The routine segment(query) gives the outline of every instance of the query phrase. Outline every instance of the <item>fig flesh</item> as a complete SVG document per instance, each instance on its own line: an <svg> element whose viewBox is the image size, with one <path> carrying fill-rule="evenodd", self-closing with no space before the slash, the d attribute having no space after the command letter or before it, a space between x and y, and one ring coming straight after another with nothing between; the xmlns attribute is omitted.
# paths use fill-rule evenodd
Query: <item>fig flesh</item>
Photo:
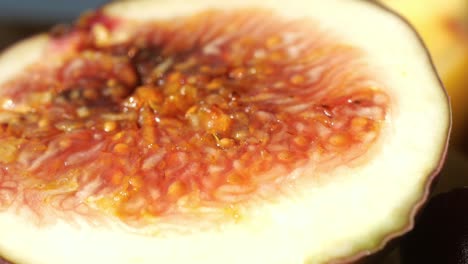
<svg viewBox="0 0 468 264"><path fill-rule="evenodd" d="M424 47L414 31L398 17L373 3L362 1L292 1L286 6L279 1L221 3L205 0L189 4L185 1L133 1L111 4L94 14L83 17L74 27L58 34L36 37L19 44L4 53L0 58L2 110L2 172L1 177L0 251L6 258L19 263L312 263L351 262L379 249L388 241L411 228L414 215L426 198L431 183L440 168L445 154L450 124L449 103Z"/></svg>

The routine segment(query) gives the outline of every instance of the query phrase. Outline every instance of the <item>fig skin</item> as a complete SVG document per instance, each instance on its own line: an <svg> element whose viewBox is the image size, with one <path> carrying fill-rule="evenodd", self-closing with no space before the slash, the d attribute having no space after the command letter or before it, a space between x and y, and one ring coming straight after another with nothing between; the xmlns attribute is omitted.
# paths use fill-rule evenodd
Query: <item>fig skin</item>
<svg viewBox="0 0 468 264"><path fill-rule="evenodd" d="M429 49L422 37L418 32L418 30L411 22L408 18L396 10L387 5L384 0L379 1L368 1L401 20L408 28L412 30L427 54L428 58L428 62L431 66L443 91L448 99L449 112L446 142L439 163L429 176L424 189L424 194L416 205L414 206L410 216L410 220L407 226L399 232L390 235L384 239L378 248L372 251L362 252L357 255L341 261L333 262L333 264L374 264L387 263L390 255L395 255L396 248L401 247L401 243L405 244L407 240L406 237L414 232L417 222L423 210L433 195L437 194L437 185L443 173L449 154L449 148L452 137L453 129L453 116L452 101L448 91L441 77L437 71L437 67ZM418 262L422 260L415 258L408 262L403 262L403 253L399 251L401 260L401 264L428 263L432 263L431 258L427 258L428 262ZM468 220L466 221L467 233L467 252L468 252ZM452 262L455 263L468 263L468 253L466 254L467 260L463 262ZM467 202L468 200L468 186L466 192ZM391 263L393 263L393 258L398 258L397 256L393 256ZM421 249L423 254L425 249ZM442 261L437 263L446 263ZM458 191L466 191L464 189ZM468 202L466 207L468 210ZM468 218L468 213L465 217Z"/></svg>
<svg viewBox="0 0 468 264"><path fill-rule="evenodd" d="M401 248L401 258L402 264L419 263L440 263L453 264L468 263L468 188L465 187L435 196L427 205L423 210L417 221L415 228L402 239Z"/></svg>

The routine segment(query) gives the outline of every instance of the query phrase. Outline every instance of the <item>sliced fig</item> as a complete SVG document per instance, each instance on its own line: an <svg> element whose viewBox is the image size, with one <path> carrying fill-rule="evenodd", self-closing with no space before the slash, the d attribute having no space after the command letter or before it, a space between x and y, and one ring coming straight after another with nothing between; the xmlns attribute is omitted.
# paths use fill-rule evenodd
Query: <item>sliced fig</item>
<svg viewBox="0 0 468 264"><path fill-rule="evenodd" d="M8 260L21 263L342 263L355 261L380 249L390 240L410 229L416 212L425 200L444 159L450 127L450 109L447 97L423 45L415 32L399 17L372 2L360 1L239 1L228 3L204 1L125 1L111 4L84 16L67 30L36 37L16 45L0 57L1 136L0 171L0 252Z"/></svg>

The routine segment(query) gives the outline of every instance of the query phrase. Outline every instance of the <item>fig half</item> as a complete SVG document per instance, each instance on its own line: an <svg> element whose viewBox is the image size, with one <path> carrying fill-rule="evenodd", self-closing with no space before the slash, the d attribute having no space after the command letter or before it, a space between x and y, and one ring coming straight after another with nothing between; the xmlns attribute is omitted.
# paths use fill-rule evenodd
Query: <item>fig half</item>
<svg viewBox="0 0 468 264"><path fill-rule="evenodd" d="M51 33L26 40L3 53L0 58L1 133L0 214L0 251L6 259L20 263L340 263L355 261L380 249L389 241L412 228L414 215L427 197L431 183L442 166L450 127L450 108L447 96L423 44L412 28L398 16L369 1L240 1L226 2L203 0L199 1L125 1L111 4L84 16L73 26L56 28Z"/></svg>

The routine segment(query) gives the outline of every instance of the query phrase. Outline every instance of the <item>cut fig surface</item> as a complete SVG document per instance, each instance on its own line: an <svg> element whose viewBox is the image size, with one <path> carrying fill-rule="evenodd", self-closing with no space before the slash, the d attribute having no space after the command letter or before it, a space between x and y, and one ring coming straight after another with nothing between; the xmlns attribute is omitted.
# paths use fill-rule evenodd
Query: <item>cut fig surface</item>
<svg viewBox="0 0 468 264"><path fill-rule="evenodd" d="M259 20L267 21L271 13L243 10L236 12L206 12L189 18L137 25L146 30L133 32L128 40L115 44L105 42L99 35L112 29L100 22L107 17L98 13L83 18L76 29L52 39L52 43L67 42L76 35L81 35L81 40L68 45L67 53L55 55L67 58L53 69L40 69L40 64L5 85L3 91L4 113L4 133L6 177L22 187L8 199L14 200L18 196L42 219L43 211L53 209L76 210L85 215L87 210L102 209L113 213L124 219L141 222L143 215L158 217L183 213L188 210L201 213L202 209L222 209L257 197L267 198L281 193L281 185L295 183L287 177L292 171L312 160L316 167L306 178L312 180L320 172L338 164L345 165L367 152L380 133L380 127L388 111L388 96L366 70L356 48L320 39L326 38L311 28L303 28L301 21L270 22L253 35L248 34L251 26ZM30 199L48 201L39 207L31 203ZM212 33L206 27L218 22L217 29Z"/></svg>
<svg viewBox="0 0 468 264"><path fill-rule="evenodd" d="M82 17L73 26L56 28L48 34L18 44L0 56L0 138L1 142L0 205L0 252L5 258L24 263L318 263L353 261L382 247L388 240L410 229L415 212L427 196L428 189L443 160L450 123L450 113L447 98L423 46L411 28L396 16L376 5L362 1L293 1L286 6L278 1L221 3L205 0L189 4L183 1L131 1L112 4Z"/></svg>

